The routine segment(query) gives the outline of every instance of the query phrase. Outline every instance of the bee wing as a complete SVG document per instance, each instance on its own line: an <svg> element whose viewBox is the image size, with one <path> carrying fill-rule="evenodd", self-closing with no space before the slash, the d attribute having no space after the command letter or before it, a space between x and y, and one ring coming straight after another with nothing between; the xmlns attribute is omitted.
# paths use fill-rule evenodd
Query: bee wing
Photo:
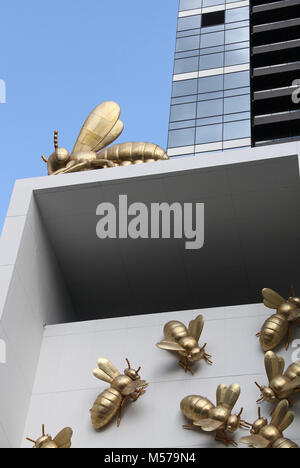
<svg viewBox="0 0 300 468"><path fill-rule="evenodd" d="M184 348L174 341L175 342L171 341L164 340L156 344L157 347L161 349L176 351L184 351Z"/></svg>
<svg viewBox="0 0 300 468"><path fill-rule="evenodd" d="M282 423L286 416L288 412L289 406L289 404L287 400L283 400L279 402L275 409L273 413L271 422L270 424L277 427Z"/></svg>
<svg viewBox="0 0 300 468"><path fill-rule="evenodd" d="M202 430L206 432L212 432L218 430L223 424L223 422L222 422L208 418L209 419L205 419L198 421L194 422L193 424L197 426L201 427Z"/></svg>
<svg viewBox="0 0 300 468"><path fill-rule="evenodd" d="M101 144L110 133L111 131L111 139L114 134L112 131L119 119L120 113L120 107L115 102L107 101L98 105L90 114L86 120L81 130L73 149L72 153L95 150L95 148L101 149ZM116 128L120 130L120 126Z"/></svg>
<svg viewBox="0 0 300 468"><path fill-rule="evenodd" d="M268 448L270 445L270 441L269 441L261 436L259 435L252 435L250 436L242 437L240 440L241 443L251 446L255 448Z"/></svg>
<svg viewBox="0 0 300 468"><path fill-rule="evenodd" d="M284 359L278 356L273 352L272 351L268 351L265 355L265 367L267 374L269 382L270 382L275 378L282 375L284 370L285 364L285 363Z"/></svg>
<svg viewBox="0 0 300 468"><path fill-rule="evenodd" d="M57 434L55 438L54 437L54 442L56 443L59 448L70 448L71 446L71 440L73 433L72 429L68 427L66 428L65 428Z"/></svg>
<svg viewBox="0 0 300 468"><path fill-rule="evenodd" d="M196 319L192 320L189 324L188 331L189 329L189 334L193 337L198 341L199 341L201 334L203 330L204 324L204 319L203 315L199 315Z"/></svg>
<svg viewBox="0 0 300 468"><path fill-rule="evenodd" d="M300 390L300 377L299 377L292 381L288 384L284 386L284 392L286 395L286 392L290 392L291 394L298 390Z"/></svg>
<svg viewBox="0 0 300 468"><path fill-rule="evenodd" d="M93 373L95 377L106 382L110 383L121 374L119 372L115 367L108 359L104 358L99 358L98 363L98 369L94 369Z"/></svg>
<svg viewBox="0 0 300 468"><path fill-rule="evenodd" d="M93 151L98 152L99 152L103 149L108 146L116 140L121 134L123 132L124 126L123 122L120 120L118 120L112 129L102 141L99 145L96 145L93 149Z"/></svg>
<svg viewBox="0 0 300 468"><path fill-rule="evenodd" d="M295 416L294 412L290 411L286 413L286 415L282 421L278 426L278 429L282 432L284 432L293 422L295 418Z"/></svg>
<svg viewBox="0 0 300 468"><path fill-rule="evenodd" d="M135 380L137 381L132 381L132 383L130 383L128 389L129 387L129 393L132 393L138 390L139 389L144 388L148 385L146 381L142 380Z"/></svg>
<svg viewBox="0 0 300 468"><path fill-rule="evenodd" d="M286 300L277 293L271 289L267 288L262 289L262 294L264 299L264 303L266 307L274 309L278 309L278 307L282 304L286 302Z"/></svg>
<svg viewBox="0 0 300 468"><path fill-rule="evenodd" d="M227 386L224 384L222 384L218 386L217 391L216 402L217 400L217 405L222 405L224 402L225 394L226 396Z"/></svg>
<svg viewBox="0 0 300 468"><path fill-rule="evenodd" d="M223 404L227 406L232 410L234 407L240 395L241 389L240 390L240 385L236 384L234 384L232 385L226 389L226 393L224 390Z"/></svg>

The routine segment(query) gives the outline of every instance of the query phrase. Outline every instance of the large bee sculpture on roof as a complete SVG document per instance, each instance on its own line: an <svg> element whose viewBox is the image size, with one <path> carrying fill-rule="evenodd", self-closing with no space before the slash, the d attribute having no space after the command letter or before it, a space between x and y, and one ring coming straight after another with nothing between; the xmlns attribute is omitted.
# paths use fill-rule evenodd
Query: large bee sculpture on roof
<svg viewBox="0 0 300 468"><path fill-rule="evenodd" d="M96 169L120 166L124 166L169 159L167 153L162 148L155 144L142 142L133 142L118 144L108 147L112 143L119 137L122 132L124 127L123 122L119 120L120 114L120 108L118 104L110 101L106 101L98 105L91 113L86 120L81 130L71 154L67 149L58 146L58 131L54 131L54 151L48 159L42 154L42 158L47 165L49 175L56 175Z"/></svg>

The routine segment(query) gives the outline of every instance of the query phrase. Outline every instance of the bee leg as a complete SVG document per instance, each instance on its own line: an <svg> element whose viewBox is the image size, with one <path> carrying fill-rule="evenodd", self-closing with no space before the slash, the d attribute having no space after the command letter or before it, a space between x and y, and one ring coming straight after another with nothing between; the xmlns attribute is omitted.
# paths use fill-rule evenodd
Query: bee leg
<svg viewBox="0 0 300 468"><path fill-rule="evenodd" d="M190 371L193 376L195 372L194 371L191 367L190 368L189 362L185 357L184 362L181 357L179 360L179 365L184 368L185 372Z"/></svg>
<svg viewBox="0 0 300 468"><path fill-rule="evenodd" d="M235 440L228 438L228 437L225 431L223 429L222 433L223 439L224 444L227 446L231 443L233 446L237 447L238 445L238 444Z"/></svg>
<svg viewBox="0 0 300 468"><path fill-rule="evenodd" d="M206 353L205 352L204 357L205 361L209 364L211 365L213 364L212 359L211 361L212 356Z"/></svg>
<svg viewBox="0 0 300 468"><path fill-rule="evenodd" d="M123 411L124 405L126 401L127 397L124 397L122 401L120 406L119 413L117 421L117 427L121 426L120 425L121 420Z"/></svg>
<svg viewBox="0 0 300 468"><path fill-rule="evenodd" d="M131 394L129 395L130 397L133 401L137 401L138 398L144 393L146 392L144 391L146 390L142 389L138 391L138 393L137 391L135 395Z"/></svg>
<svg viewBox="0 0 300 468"><path fill-rule="evenodd" d="M290 343L291 339L292 328L293 326L291 323L289 326L288 332L288 336L286 346L286 350L290 349L289 348Z"/></svg>
<svg viewBox="0 0 300 468"><path fill-rule="evenodd" d="M222 431L222 437L219 436L219 431L215 431L214 433L214 437L216 441L224 443L227 447L228 443L227 442L224 438L223 433Z"/></svg>

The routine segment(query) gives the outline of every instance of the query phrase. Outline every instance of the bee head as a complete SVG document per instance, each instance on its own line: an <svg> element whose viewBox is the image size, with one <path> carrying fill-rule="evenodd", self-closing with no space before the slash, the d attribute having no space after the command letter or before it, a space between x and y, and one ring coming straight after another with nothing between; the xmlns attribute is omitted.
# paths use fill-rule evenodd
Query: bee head
<svg viewBox="0 0 300 468"><path fill-rule="evenodd" d="M268 421L266 418L262 418L261 415L261 410L259 407L258 412L258 419L256 420L252 426L251 433L252 434L254 435L259 434L262 428L268 425Z"/></svg>
<svg viewBox="0 0 300 468"><path fill-rule="evenodd" d="M26 438L26 439L34 444L34 447L32 448L40 449L38 448L42 448L43 445L48 443L52 441L52 437L50 435L46 435L45 432L45 427L43 423L42 428L42 436L37 439L36 441L32 439L28 438Z"/></svg>
<svg viewBox="0 0 300 468"><path fill-rule="evenodd" d="M273 390L269 387L260 386L257 382L255 382L256 386L260 389L261 393L261 397L257 400L257 404L258 403L264 400L270 403L275 403L277 399L275 394Z"/></svg>
<svg viewBox="0 0 300 468"><path fill-rule="evenodd" d="M295 286L291 286L292 293L292 297L289 298L289 302L290 302L300 308L300 298L296 296Z"/></svg>
<svg viewBox="0 0 300 468"><path fill-rule="evenodd" d="M226 430L230 433L233 433L240 427L241 423L241 416L243 412L243 408L242 408L239 414L233 415L232 415L228 418Z"/></svg>
<svg viewBox="0 0 300 468"><path fill-rule="evenodd" d="M140 379L139 372L141 368L140 366L137 370L136 370L132 368L131 367L129 360L126 357L126 361L128 365L128 368L125 369L124 374L129 377L133 380L138 380Z"/></svg>
<svg viewBox="0 0 300 468"><path fill-rule="evenodd" d="M187 357L190 363L191 362L195 362L200 360L203 356L203 350L199 347L194 347L189 353Z"/></svg>
<svg viewBox="0 0 300 468"><path fill-rule="evenodd" d="M58 144L58 132L56 129L54 132L54 145L56 158L59 163L64 163L68 161L69 159L69 153L67 149L62 147L59 147Z"/></svg>

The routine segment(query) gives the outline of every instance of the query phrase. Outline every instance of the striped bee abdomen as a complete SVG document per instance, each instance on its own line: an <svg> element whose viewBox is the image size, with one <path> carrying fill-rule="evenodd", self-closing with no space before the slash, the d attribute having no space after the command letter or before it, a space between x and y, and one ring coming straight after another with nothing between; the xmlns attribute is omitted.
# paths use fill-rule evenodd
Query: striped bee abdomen
<svg viewBox="0 0 300 468"><path fill-rule="evenodd" d="M121 393L113 388L109 388L99 395L95 402L91 411L91 417L94 428L98 430L102 428L110 422L116 414L120 406L122 401L122 397Z"/></svg>
<svg viewBox="0 0 300 468"><path fill-rule="evenodd" d="M141 142L128 142L130 143L117 144L110 147L98 153L98 158L113 161L117 165L125 165L136 164L155 161L168 159L167 153L159 146L151 143Z"/></svg>
<svg viewBox="0 0 300 468"><path fill-rule="evenodd" d="M286 318L279 314L275 314L268 319L267 319L262 328L260 338L260 342L262 347L265 352L270 351L277 347L282 341L286 335L288 331L289 324Z"/></svg>
<svg viewBox="0 0 300 468"><path fill-rule="evenodd" d="M281 438L274 442L272 448L279 448L283 449L292 448L299 448L299 446L297 444L290 440L285 438Z"/></svg>
<svg viewBox="0 0 300 468"><path fill-rule="evenodd" d="M191 395L186 397L182 400L180 405L182 413L190 420L195 421L203 419L207 419L209 416L209 411L214 408L214 405L206 398L199 396L195 395Z"/></svg>

